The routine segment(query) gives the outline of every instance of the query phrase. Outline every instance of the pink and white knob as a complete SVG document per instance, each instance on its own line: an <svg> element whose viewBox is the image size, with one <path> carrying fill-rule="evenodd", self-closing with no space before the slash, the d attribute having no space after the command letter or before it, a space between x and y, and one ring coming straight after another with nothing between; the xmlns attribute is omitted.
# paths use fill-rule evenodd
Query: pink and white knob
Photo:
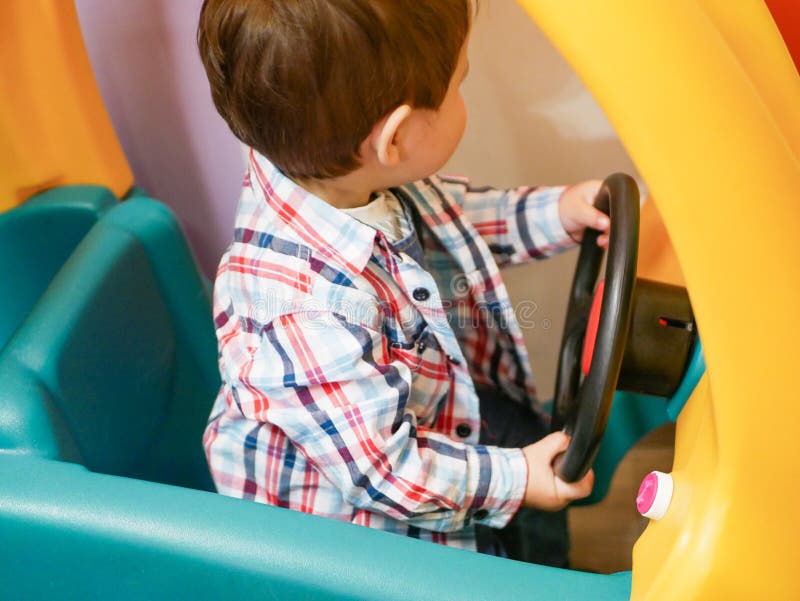
<svg viewBox="0 0 800 601"><path fill-rule="evenodd" d="M673 492L673 480L671 475L658 471L652 471L643 479L638 492L636 500L637 508L642 516L655 520L659 520L664 516L670 504Z"/></svg>

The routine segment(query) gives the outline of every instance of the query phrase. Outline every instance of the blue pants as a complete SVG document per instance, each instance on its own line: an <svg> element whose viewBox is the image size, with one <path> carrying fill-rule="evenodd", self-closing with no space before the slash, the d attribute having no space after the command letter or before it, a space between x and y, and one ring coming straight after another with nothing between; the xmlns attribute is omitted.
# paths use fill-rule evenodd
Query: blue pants
<svg viewBox="0 0 800 601"><path fill-rule="evenodd" d="M522 507L504 529L499 530L480 525L476 526L478 551L482 553L506 557L517 560L563 568L568 566L569 542L566 509L554 512L549 512ZM541 417L523 405L514 401L497 388L477 387L480 402L481 423L480 444L511 448L520 448L539 440L549 433L549 427Z"/></svg>

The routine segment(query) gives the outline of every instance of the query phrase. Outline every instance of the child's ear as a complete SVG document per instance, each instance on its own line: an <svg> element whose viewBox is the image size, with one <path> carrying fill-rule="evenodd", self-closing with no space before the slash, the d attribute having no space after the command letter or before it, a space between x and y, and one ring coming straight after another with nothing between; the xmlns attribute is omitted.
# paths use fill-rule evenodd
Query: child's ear
<svg viewBox="0 0 800 601"><path fill-rule="evenodd" d="M398 131L412 113L412 109L409 105L405 104L396 108L377 124L370 137L373 148L380 163L385 166L389 167L397 165L400 161L401 157L398 141Z"/></svg>

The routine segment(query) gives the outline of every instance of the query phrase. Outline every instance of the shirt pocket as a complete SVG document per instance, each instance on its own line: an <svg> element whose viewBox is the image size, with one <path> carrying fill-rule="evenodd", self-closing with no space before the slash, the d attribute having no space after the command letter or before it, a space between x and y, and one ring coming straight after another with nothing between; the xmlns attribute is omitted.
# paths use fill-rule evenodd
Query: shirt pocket
<svg viewBox="0 0 800 601"><path fill-rule="evenodd" d="M429 425L434 423L446 400L451 382L451 377L449 363L434 334L426 324L417 335L406 341L393 341L389 347L392 360L407 366L411 374L411 382L406 409L416 414L419 425Z"/></svg>

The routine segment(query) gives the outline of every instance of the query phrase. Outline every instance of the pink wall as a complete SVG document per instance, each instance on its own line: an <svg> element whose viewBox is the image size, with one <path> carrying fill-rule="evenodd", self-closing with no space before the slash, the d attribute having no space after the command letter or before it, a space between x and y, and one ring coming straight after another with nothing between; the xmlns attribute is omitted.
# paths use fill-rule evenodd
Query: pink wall
<svg viewBox="0 0 800 601"><path fill-rule="evenodd" d="M195 45L195 32L201 0L75 0L86 44L99 86L117 133L134 173L136 184L175 209L190 239L197 258L206 272L212 274L223 250L232 235L232 224L243 166L238 142L215 111Z"/></svg>

